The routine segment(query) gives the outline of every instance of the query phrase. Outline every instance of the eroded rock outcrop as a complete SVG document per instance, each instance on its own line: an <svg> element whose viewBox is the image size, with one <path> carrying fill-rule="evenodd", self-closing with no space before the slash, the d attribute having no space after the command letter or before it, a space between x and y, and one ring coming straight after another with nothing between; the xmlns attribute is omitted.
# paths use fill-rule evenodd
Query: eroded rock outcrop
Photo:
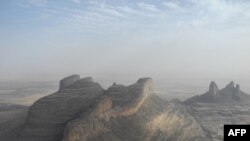
<svg viewBox="0 0 250 141"><path fill-rule="evenodd" d="M65 130L63 141L161 141L165 140L172 141L183 141L181 140L190 141L206 141L210 139L206 137L206 134L200 126L192 116L187 111L184 106L175 103L171 103L165 102L155 95L150 95L144 102L144 103L137 112L132 115L128 116L120 116L109 118L102 118L106 116L100 116L97 114L90 114L85 113L79 118L68 123L68 124ZM107 111L103 113L108 113Z"/></svg>
<svg viewBox="0 0 250 141"><path fill-rule="evenodd" d="M226 103L230 104L245 103L250 103L250 95L249 95L244 92L240 90L240 86L238 83L235 87L235 84L232 80L226 87L220 90L218 88L215 82L211 82L210 86L209 87L209 91L202 95L195 96L190 98L185 101L185 103L194 104L198 102L213 103Z"/></svg>
<svg viewBox="0 0 250 141"><path fill-rule="evenodd" d="M81 115L81 117L69 122L65 130L64 137L63 141L74 141L81 140L83 141L88 140L94 136L98 133L100 134L109 128L103 124L103 120L107 122L112 118L127 117L135 114L142 105L147 98L154 92L152 86L153 80L150 78L142 78L144 79L139 79L136 83L126 87L121 85L114 84L105 91L104 95L97 100L97 102L90 111ZM92 128L92 124L96 126ZM91 129L87 131L85 130L90 128ZM79 132L77 131L84 131L85 132Z"/></svg>
<svg viewBox="0 0 250 141"><path fill-rule="evenodd" d="M73 76L73 79L71 80L72 77L68 77L60 82L60 85L64 84L59 91L53 94L44 97L35 102L31 107L29 111L27 121L22 129L19 134L20 138L19 140L26 141L58 141L62 139L64 127L67 122L73 119L83 112L87 110L92 103L102 94L103 90L99 84L92 81L92 78L88 78L78 79L78 76Z"/></svg>
<svg viewBox="0 0 250 141"><path fill-rule="evenodd" d="M232 81L224 88L231 90L233 90L235 87L234 81Z"/></svg>
<svg viewBox="0 0 250 141"><path fill-rule="evenodd" d="M250 96L240 90L240 87L237 83L236 87L235 84L232 80L224 89L218 90L216 95L214 95L215 89L216 91L215 85L211 83L209 91L202 95L196 96L189 99L185 101L188 110L190 114L192 114L199 123L202 128L207 134L209 138L213 141L222 141L224 137L223 128L224 130L224 125L243 124L250 124L250 109L249 104L250 100Z"/></svg>
<svg viewBox="0 0 250 141"><path fill-rule="evenodd" d="M217 85L213 80L210 84L209 88L209 92L211 95L212 96L216 96L218 92L218 86Z"/></svg>
<svg viewBox="0 0 250 141"><path fill-rule="evenodd" d="M74 83L80 79L80 75L73 75L69 76L61 80L60 79L59 90L65 89L63 88L66 88Z"/></svg>
<svg viewBox="0 0 250 141"><path fill-rule="evenodd" d="M223 140L223 124L248 124L250 121L249 117L250 113L249 107L246 103L250 101L249 95L240 90L240 85L230 82L224 89L218 89L216 82L211 82L208 90L205 94L193 97L185 101L184 103L178 100L173 100L170 102L160 99L153 91L153 80L150 78L143 78L128 86L115 83L105 90L90 77L82 78L78 75L74 75L60 80L60 89L53 94L44 97L35 102L30 108L25 121L26 113L23 117L22 122L19 122L17 127L5 132L4 135L0 135L0 140L7 141L167 141L218 141ZM235 103L238 105L230 105Z"/></svg>
<svg viewBox="0 0 250 141"><path fill-rule="evenodd" d="M185 108L179 104L165 102L153 94L153 82L151 78L144 78L138 80L136 83L126 87L122 85L113 85L105 91L104 95L89 112L83 114L78 118L69 122L65 129L63 141L160 141L164 140L175 141L179 141L184 140L188 141L199 140L207 140L205 134L202 129L193 117L187 112Z"/></svg>
<svg viewBox="0 0 250 141"><path fill-rule="evenodd" d="M16 138L7 141L161 141L165 140L172 141L179 141L183 140L188 141L207 141L206 134L195 119L182 104L181 102L168 102L161 99L153 93L153 80L150 78L143 78L128 86L121 85L115 83L106 90L105 90L90 77L80 79L79 75L73 75L60 81L60 88L58 92L42 98L35 102L30 108L28 116L24 125L17 130ZM211 84L211 92L216 96L216 85Z"/></svg>

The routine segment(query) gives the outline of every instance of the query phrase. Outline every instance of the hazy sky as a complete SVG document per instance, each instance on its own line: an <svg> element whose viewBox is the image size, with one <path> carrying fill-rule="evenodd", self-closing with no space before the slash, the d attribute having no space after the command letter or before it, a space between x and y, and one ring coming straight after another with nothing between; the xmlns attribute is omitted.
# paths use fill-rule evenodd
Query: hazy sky
<svg viewBox="0 0 250 141"><path fill-rule="evenodd" d="M31 77L35 76L43 78L59 75L66 75L75 73L87 75L128 76L153 76L178 78L181 77L207 77L214 78L218 77L235 79L241 77L243 78L250 77L250 0L0 0L0 80Z"/></svg>

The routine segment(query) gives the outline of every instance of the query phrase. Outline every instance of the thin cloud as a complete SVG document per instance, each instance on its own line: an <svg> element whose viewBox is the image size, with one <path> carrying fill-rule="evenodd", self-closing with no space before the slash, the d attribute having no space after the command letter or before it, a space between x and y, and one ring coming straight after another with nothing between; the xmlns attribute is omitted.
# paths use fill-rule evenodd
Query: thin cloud
<svg viewBox="0 0 250 141"><path fill-rule="evenodd" d="M70 0L73 2L78 4L82 2L79 0Z"/></svg>
<svg viewBox="0 0 250 141"><path fill-rule="evenodd" d="M160 10L154 5L146 3L139 3L138 6L143 9L146 10L156 12Z"/></svg>
<svg viewBox="0 0 250 141"><path fill-rule="evenodd" d="M249 15L250 11L250 3L245 1L246 2L240 1L217 0L190 0L185 2L177 1L173 1L163 2L162 5L166 8L167 8L169 15L169 20L173 22L173 24L176 23L177 27L184 27L188 28L190 27L193 29L216 28L222 27L223 28L230 28L230 26L235 28L240 26L243 25L248 26L245 24L249 23L250 19ZM163 13L164 11L162 10L158 13ZM177 11L178 13L175 12Z"/></svg>
<svg viewBox="0 0 250 141"><path fill-rule="evenodd" d="M190 0L184 3L180 1L168 1L151 4L145 2L141 3L134 2L133 4L129 3L119 3L114 4L108 3L94 3L91 1L87 1L84 6L77 8L72 8L66 5L62 6L57 6L57 5L46 7L39 7L45 12L51 15L55 17L54 20L59 20L63 19L62 22L58 21L58 23L68 25L66 24L73 23L69 25L83 25L79 28L87 27L86 28L100 31L101 30L105 31L109 30L110 32L119 30L129 32L135 30L153 30L162 28L166 29L170 24L172 28L178 28L182 27L196 29L201 29L205 27L217 27L213 25L245 24L245 25L249 23L250 15L250 3L248 2L244 3L238 2L211 0ZM27 0L30 7L32 5L46 5L48 0ZM78 0L70 0L73 2L81 2ZM41 16L45 19L49 16ZM146 27L151 27L147 29Z"/></svg>
<svg viewBox="0 0 250 141"><path fill-rule="evenodd" d="M27 4L28 3L31 5L38 6L42 6L46 5L48 1L46 0L27 0Z"/></svg>
<svg viewBox="0 0 250 141"><path fill-rule="evenodd" d="M213 16L218 16L223 19L227 19L243 14L241 13L245 11L249 11L249 10L244 8L245 6L245 4L243 3L230 1L220 0L202 0L204 1L196 0L191 0L191 3L198 9L196 10L204 11L205 14L209 14ZM248 4L249 6L249 3Z"/></svg>
<svg viewBox="0 0 250 141"><path fill-rule="evenodd" d="M181 7L180 7L179 3L175 2L163 2L163 6L164 6L170 10L181 11L183 12L185 10Z"/></svg>
<svg viewBox="0 0 250 141"><path fill-rule="evenodd" d="M123 17L125 17L123 16L125 15L120 12L114 9L108 8L101 8L103 9L99 9L98 11L103 12L105 14L109 15L110 16Z"/></svg>
<svg viewBox="0 0 250 141"><path fill-rule="evenodd" d="M134 9L127 6L121 6L117 7L117 9L124 13L131 14L137 14L138 12L138 11Z"/></svg>

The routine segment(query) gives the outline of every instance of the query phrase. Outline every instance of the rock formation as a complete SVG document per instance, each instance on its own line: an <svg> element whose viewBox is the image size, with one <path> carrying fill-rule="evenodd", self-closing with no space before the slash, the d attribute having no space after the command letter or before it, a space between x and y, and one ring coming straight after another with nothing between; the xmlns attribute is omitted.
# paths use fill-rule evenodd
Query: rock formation
<svg viewBox="0 0 250 141"><path fill-rule="evenodd" d="M73 75L60 81L60 87L59 91L55 93L42 98L37 101L31 106L25 123L15 131L16 133L10 137L5 138L5 140L12 141L160 141L164 140L173 141L192 141L207 140L205 133L195 119L180 102L168 102L161 99L153 93L153 80L150 78L142 78L132 85L126 86L115 83L106 90L105 90L97 83L95 83L91 77L80 79L79 75Z"/></svg>
<svg viewBox="0 0 250 141"><path fill-rule="evenodd" d="M231 90L232 90L236 87L233 86L235 86L234 81L232 81L224 88Z"/></svg>
<svg viewBox="0 0 250 141"><path fill-rule="evenodd" d="M209 90L209 94L211 94L211 96L216 96L218 92L218 88L217 84L213 81L210 83Z"/></svg>
<svg viewBox="0 0 250 141"><path fill-rule="evenodd" d="M221 105L226 103L231 104L246 103L250 101L249 95L241 91L238 84L235 86L234 82L230 82L225 88L219 90L216 82L210 82L209 89L205 94L193 97L185 101L184 103L178 100L173 100L169 102L163 100L153 93L153 80L150 78L143 78L128 86L114 83L105 90L90 77L82 78L78 75L72 75L61 80L59 90L53 94L44 97L35 102L30 108L26 120L25 118L10 130L6 130L3 135L0 135L0 140L7 141L166 141L199 141L222 140L222 133L223 124L242 123L249 123L249 111L244 104L235 106L237 107ZM237 115L240 120L236 120Z"/></svg>
<svg viewBox="0 0 250 141"><path fill-rule="evenodd" d="M186 106L189 112L196 120L212 141L223 141L223 133L224 125L229 124L227 125L234 124L250 124L250 109L249 104L250 100L250 96L246 94L240 90L240 87L237 83L236 88L233 80L223 89L219 90L214 82L211 83L209 87L209 91L202 95L195 96L186 100L184 103L186 103Z"/></svg>
<svg viewBox="0 0 250 141"><path fill-rule="evenodd" d="M235 89L237 94L237 92L240 92L240 86L241 85L237 84Z"/></svg>
<svg viewBox="0 0 250 141"><path fill-rule="evenodd" d="M128 86L115 83L107 89L104 89L90 77L82 78L78 75L72 75L61 80L59 90L52 94L44 97L35 102L30 108L27 114L22 114L22 120L17 122L10 130L4 130L0 136L0 141L167 141L218 141L223 140L223 124L248 124L250 121L249 117L250 113L249 107L246 103L250 101L249 95L241 91L238 84L235 86L234 82L230 82L225 88L219 90L215 82L210 83L208 92L202 95L195 96L183 102L178 100L164 101L154 94L153 87L153 80L150 78L143 78ZM11 121L2 126L6 127Z"/></svg>
<svg viewBox="0 0 250 141"><path fill-rule="evenodd" d="M59 90L65 89L63 88L66 88L74 83L80 79L80 76L78 75L72 75L70 76L69 76L61 80L60 79Z"/></svg>
<svg viewBox="0 0 250 141"><path fill-rule="evenodd" d="M195 96L190 98L185 101L185 103L188 103L193 104L198 102L213 103L226 103L230 104L245 103L250 103L250 95L249 95L244 92L240 90L240 85L238 84L235 86L234 82L232 80L226 87L220 90L218 88L215 82L211 82L210 86L209 87L209 91L202 95Z"/></svg>
<svg viewBox="0 0 250 141"><path fill-rule="evenodd" d="M74 75L66 78L60 81L60 90L57 92L48 96L42 98L35 102L31 107L29 111L27 121L24 126L22 130L19 134L20 140L27 141L56 141L61 139L63 135L63 132L65 124L76 117L81 113L87 110L92 103L102 94L103 90L101 86L97 83L93 82L91 78L78 79L78 76Z"/></svg>

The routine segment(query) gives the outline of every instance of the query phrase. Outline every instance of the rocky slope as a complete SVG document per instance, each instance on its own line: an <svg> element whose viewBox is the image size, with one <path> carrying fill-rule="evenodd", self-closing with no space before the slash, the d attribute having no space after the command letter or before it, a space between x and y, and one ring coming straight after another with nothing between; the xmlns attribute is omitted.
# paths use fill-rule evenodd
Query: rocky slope
<svg viewBox="0 0 250 141"><path fill-rule="evenodd" d="M207 133L208 137L209 138L214 141L222 141L223 139L223 128L225 124L244 124L248 125L250 122L250 105L248 104L243 104L237 105L227 104L207 103L197 103L199 104L192 105L187 108L190 110L188 110L190 114L192 114L194 118L198 121L203 130Z"/></svg>
<svg viewBox="0 0 250 141"><path fill-rule="evenodd" d="M161 99L157 96L153 94L153 80L150 78L139 79L136 83L126 86L114 84L105 90L97 83L93 81L91 77L80 79L79 75L73 75L60 81L60 89L55 93L40 99L31 106L25 123L10 134L6 135L0 139L4 141L163 141L167 140L172 141L179 141L183 140L188 141L203 140L207 139L206 134L202 129L200 125L181 103L175 102L167 102Z"/></svg>
<svg viewBox="0 0 250 141"><path fill-rule="evenodd" d="M239 84L235 87L233 81L224 88L220 90L214 81L209 85L209 91L202 95L193 97L183 102L175 100L169 102L161 99L153 92L153 80L150 78L143 78L128 86L121 85L115 83L107 89L104 89L90 77L82 78L78 75L72 75L61 80L58 91L50 95L44 97L35 102L29 109L27 117L24 122L26 115L22 114L22 122L18 122L18 126L4 132L4 134L0 134L0 141L167 141L216 141L223 140L223 124L250 124L250 112L248 101L249 96L240 90Z"/></svg>
<svg viewBox="0 0 250 141"><path fill-rule="evenodd" d="M121 85L114 85L109 88L96 104L88 112L84 113L74 120L70 121L65 128L64 133L63 141L157 141L168 140L172 141L189 140L205 140L205 135L199 125L192 116L188 113L184 107L176 103L170 103L163 101L155 95L153 95L152 83L152 79L148 78L144 78L137 81L136 83L126 87Z"/></svg>

